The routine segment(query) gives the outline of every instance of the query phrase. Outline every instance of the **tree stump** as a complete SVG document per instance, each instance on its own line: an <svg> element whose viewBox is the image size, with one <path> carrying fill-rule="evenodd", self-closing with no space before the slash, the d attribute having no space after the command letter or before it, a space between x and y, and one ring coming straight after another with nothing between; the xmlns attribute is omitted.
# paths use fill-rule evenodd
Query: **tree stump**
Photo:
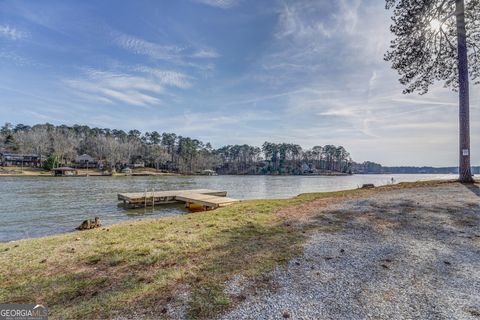
<svg viewBox="0 0 480 320"><path fill-rule="evenodd" d="M101 222L99 218L95 216L94 220L87 219L82 222L79 227L75 228L78 230L87 230L97 228L101 226Z"/></svg>

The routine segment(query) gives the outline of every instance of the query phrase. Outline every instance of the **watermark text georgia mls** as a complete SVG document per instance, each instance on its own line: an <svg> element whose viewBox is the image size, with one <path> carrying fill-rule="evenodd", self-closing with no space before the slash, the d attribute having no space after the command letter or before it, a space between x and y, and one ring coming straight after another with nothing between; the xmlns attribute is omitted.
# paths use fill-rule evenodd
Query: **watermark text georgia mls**
<svg viewBox="0 0 480 320"><path fill-rule="evenodd" d="M0 304L0 320L48 320L48 310L45 306L38 304Z"/></svg>

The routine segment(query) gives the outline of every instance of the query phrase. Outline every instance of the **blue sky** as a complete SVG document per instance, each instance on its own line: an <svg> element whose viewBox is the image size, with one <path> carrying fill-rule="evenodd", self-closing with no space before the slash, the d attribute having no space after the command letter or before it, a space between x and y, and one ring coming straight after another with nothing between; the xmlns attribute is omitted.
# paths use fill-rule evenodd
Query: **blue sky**
<svg viewBox="0 0 480 320"><path fill-rule="evenodd" d="M298 143L305 147L329 144L344 145L356 161L372 160L387 165L455 165L457 161L457 95L439 85L432 88L428 96L403 95L396 74L382 58L389 44L389 15L382 0L295 1L277 0L75 1L0 1L0 122L24 123L85 124L92 126L146 131L173 132L211 142L216 148L225 144L245 143L259 145L265 141ZM480 141L476 139L480 132L478 87L473 87L471 101L473 163L479 165Z"/></svg>

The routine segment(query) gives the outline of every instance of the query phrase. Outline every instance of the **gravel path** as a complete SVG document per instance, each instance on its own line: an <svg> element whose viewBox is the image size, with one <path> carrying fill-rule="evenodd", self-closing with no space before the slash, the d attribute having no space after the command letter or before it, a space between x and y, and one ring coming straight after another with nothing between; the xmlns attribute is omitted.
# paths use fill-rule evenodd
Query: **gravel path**
<svg viewBox="0 0 480 320"><path fill-rule="evenodd" d="M321 209L325 218L343 226L342 231L334 233L316 232L306 245L303 256L274 271L272 277L273 290L258 290L221 319L450 319L480 319L480 189L476 186L467 187L459 184L448 184L432 188L405 189L378 193L371 197L347 201Z"/></svg>

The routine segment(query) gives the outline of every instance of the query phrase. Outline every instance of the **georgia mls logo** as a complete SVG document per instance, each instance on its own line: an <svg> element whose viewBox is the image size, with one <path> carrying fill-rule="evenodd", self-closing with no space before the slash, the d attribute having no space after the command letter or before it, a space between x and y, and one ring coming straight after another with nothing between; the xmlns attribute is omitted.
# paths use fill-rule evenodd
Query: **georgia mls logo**
<svg viewBox="0 0 480 320"><path fill-rule="evenodd" d="M46 307L40 304L36 304L32 311L34 317L46 317L48 316L47 309Z"/></svg>
<svg viewBox="0 0 480 320"><path fill-rule="evenodd" d="M48 309L44 306L40 304L0 304L0 320L48 320Z"/></svg>

